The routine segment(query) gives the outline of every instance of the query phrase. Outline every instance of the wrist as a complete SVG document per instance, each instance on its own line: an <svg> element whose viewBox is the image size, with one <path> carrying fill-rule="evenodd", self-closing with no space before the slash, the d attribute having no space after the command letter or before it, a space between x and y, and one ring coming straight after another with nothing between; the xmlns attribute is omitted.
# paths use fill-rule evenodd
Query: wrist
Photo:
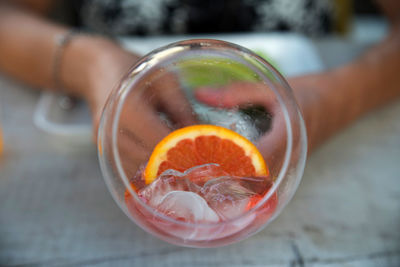
<svg viewBox="0 0 400 267"><path fill-rule="evenodd" d="M61 66L60 80L66 92L72 95L83 98L88 102L93 112L93 110L104 104L105 100L112 88L130 65L134 63L137 58L136 56L124 50L117 44L112 41L102 37L82 34L75 36L64 52L63 59Z"/></svg>
<svg viewBox="0 0 400 267"><path fill-rule="evenodd" d="M309 151L311 151L324 140L326 135L329 135L331 124L327 123L329 116L329 120L335 116L336 116L337 110L335 110L338 95L338 91L335 89L338 87L336 74L332 70L320 73L307 75L293 78L289 80L289 82L293 89L295 97L304 120L307 131Z"/></svg>
<svg viewBox="0 0 400 267"><path fill-rule="evenodd" d="M75 35L64 50L60 60L61 62L59 68L59 82L63 89L66 93L74 96L86 98L88 87L89 89L90 81L89 74L95 60L95 56L93 52L96 49L93 46L93 37L79 34L80 35Z"/></svg>
<svg viewBox="0 0 400 267"><path fill-rule="evenodd" d="M99 39L97 40L93 40L92 61L91 65L88 70L88 86L84 96L93 111L97 112L101 111L112 90L116 86L127 71L139 58L139 57L123 49L117 44L111 41L104 39Z"/></svg>

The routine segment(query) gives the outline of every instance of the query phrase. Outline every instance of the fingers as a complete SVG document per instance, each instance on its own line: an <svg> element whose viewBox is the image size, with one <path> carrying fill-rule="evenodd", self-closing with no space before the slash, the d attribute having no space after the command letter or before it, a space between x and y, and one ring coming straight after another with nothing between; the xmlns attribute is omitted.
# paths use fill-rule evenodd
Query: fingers
<svg viewBox="0 0 400 267"><path fill-rule="evenodd" d="M145 164L150 156L154 148L166 135L170 133L170 129L162 121L154 109L149 105L146 102L140 94L133 94L128 97L121 112L120 120L118 126L118 149L121 161L126 174L131 178L135 175L139 167Z"/></svg>
<svg viewBox="0 0 400 267"><path fill-rule="evenodd" d="M134 178L136 174L140 167L144 166L150 156L151 150L144 147L133 139L128 135L122 135L118 138L118 149L121 162L123 168L126 175L130 180Z"/></svg>
<svg viewBox="0 0 400 267"><path fill-rule="evenodd" d="M263 106L268 107L276 103L276 99L274 95L271 91L266 84L261 83L241 82L232 83L220 88L200 88L196 90L195 95L196 99L205 104L216 107L225 108L233 108L241 106L245 106L251 104L258 104Z"/></svg>
<svg viewBox="0 0 400 267"><path fill-rule="evenodd" d="M126 101L121 112L119 124L118 126L120 130L128 131L133 134L137 140L140 140L143 146L152 148L166 135L170 132L170 131L166 124L161 120L159 115L156 112L144 99L141 94L131 94Z"/></svg>
<svg viewBox="0 0 400 267"><path fill-rule="evenodd" d="M239 83L232 83L222 88L201 88L196 91L195 96L200 101L211 106L223 108L237 108L249 105L262 105L273 117L271 127L258 141L256 145L265 159L270 171L273 176L277 174L281 168L287 144L287 134L284 116L279 106L276 97L272 91L268 88L266 84L260 83L241 82Z"/></svg>
<svg viewBox="0 0 400 267"><path fill-rule="evenodd" d="M179 83L176 77L170 74L164 74L159 78L155 78L152 83L146 83L140 84L138 89L133 91L128 95L121 111L118 127L118 149L122 165L129 178L133 178L139 167L146 163L150 156L154 148L171 130L157 112L157 108L160 108L167 113L168 117L179 126L194 124L196 119L192 111L191 106L180 87Z"/></svg>
<svg viewBox="0 0 400 267"><path fill-rule="evenodd" d="M287 131L283 114L281 111L276 110L272 121L272 125L270 130L259 139L257 146L266 161L272 176L276 176L281 168L283 161L284 155L286 151L287 141Z"/></svg>
<svg viewBox="0 0 400 267"><path fill-rule="evenodd" d="M166 73L152 83L150 93L155 94L155 98L158 100L158 104L169 116L177 125L179 127L195 124L197 119L188 100L183 91L180 83L176 75L172 73Z"/></svg>

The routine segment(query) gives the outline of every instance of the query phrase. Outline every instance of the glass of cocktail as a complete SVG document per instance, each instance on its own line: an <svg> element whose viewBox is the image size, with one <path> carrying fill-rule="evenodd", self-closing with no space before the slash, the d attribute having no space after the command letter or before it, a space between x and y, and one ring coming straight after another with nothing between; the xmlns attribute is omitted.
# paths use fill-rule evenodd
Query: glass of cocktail
<svg viewBox="0 0 400 267"><path fill-rule="evenodd" d="M244 47L218 40L199 39L178 42L158 49L145 56L132 67L112 93L103 112L98 135L98 152L103 175L109 189L115 200L126 215L145 230L166 241L178 245L198 247L211 247L225 245L239 241L259 231L275 218L292 197L300 181L304 169L306 154L306 137L304 123L290 87L278 71L266 61Z"/></svg>

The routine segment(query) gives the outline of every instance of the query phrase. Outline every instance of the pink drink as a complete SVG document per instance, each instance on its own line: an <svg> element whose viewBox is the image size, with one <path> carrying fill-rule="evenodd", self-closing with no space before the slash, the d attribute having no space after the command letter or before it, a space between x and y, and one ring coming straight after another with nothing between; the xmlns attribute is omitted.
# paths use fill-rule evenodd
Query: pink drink
<svg viewBox="0 0 400 267"><path fill-rule="evenodd" d="M174 170L168 170L164 172L154 181L145 187L139 174L133 181L134 188L138 188L137 193L138 199L134 198L130 193L126 193L125 200L130 214L142 225L152 229L161 238L171 240L196 242L196 246L211 246L232 243L237 235L243 236L251 234L268 220L274 212L278 202L276 192L257 210L253 209L263 198L273 184L269 177L237 177L229 176L215 164L207 164L192 168L182 173Z"/></svg>

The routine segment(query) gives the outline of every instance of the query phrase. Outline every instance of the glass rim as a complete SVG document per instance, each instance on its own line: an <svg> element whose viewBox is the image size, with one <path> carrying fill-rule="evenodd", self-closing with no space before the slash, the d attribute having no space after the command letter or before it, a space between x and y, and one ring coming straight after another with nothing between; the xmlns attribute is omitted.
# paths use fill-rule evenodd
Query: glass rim
<svg viewBox="0 0 400 267"><path fill-rule="evenodd" d="M243 53L247 54L267 68L285 89L291 91L290 87L283 77L270 63L247 48L225 41L213 39L190 39L172 43L154 50L146 55L130 69L130 71L122 78L125 80L134 73L136 76L128 83L120 83L113 93L114 94L118 92L122 101L118 101L115 114L111 119L112 126L111 129L111 138L112 156L115 162L119 177L134 199L150 213L155 217L179 225L189 227L202 227L206 228L231 224L252 214L267 202L277 190L283 179L286 176L290 162L293 146L293 132L291 124L291 119L288 110L281 96L275 88L272 88L277 98L285 120L286 132L286 149L284 159L278 175L272 186L263 197L256 205L239 216L226 220L213 223L197 223L180 221L166 215L141 200L131 186L128 178L122 166L121 160L117 144L118 137L118 127L121 113L128 93L137 80L144 76L144 71L155 67L160 59L156 56L165 57L177 56L181 52L190 48L191 45L205 49L209 49L218 47L222 47L229 50L233 54ZM104 138L98 138L99 146L104 147ZM279 211L275 211L269 220L271 221L275 218ZM304 123L300 113L299 114L301 129ZM98 135L101 136L101 127L99 127ZM103 110L101 121L105 118ZM261 75L268 80L269 80L265 75ZM296 104L295 110L299 111ZM106 164L101 160L101 165ZM108 174L103 171L103 176ZM121 209L125 212L125 206ZM99 154L100 160L103 156ZM116 201L120 207L122 206Z"/></svg>

